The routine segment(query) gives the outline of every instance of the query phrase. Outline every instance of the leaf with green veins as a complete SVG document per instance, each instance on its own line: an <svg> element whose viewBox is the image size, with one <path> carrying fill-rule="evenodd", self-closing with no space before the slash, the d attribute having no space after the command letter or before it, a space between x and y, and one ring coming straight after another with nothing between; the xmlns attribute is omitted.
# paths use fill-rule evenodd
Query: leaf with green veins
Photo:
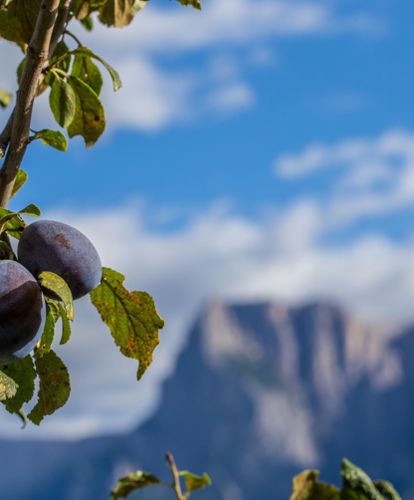
<svg viewBox="0 0 414 500"><path fill-rule="evenodd" d="M2 368L3 372L18 384L18 388L16 394L11 398L3 402L7 410L11 413L19 413L23 405L31 400L34 394L35 386L36 373L33 362L32 357L29 355L25 357L5 366Z"/></svg>
<svg viewBox="0 0 414 500"><path fill-rule="evenodd" d="M17 174L13 188L12 197L16 196L15 195L26 182L28 180L28 176L27 172L20 168Z"/></svg>
<svg viewBox="0 0 414 500"><path fill-rule="evenodd" d="M48 271L44 271L38 276L38 280L41 287L46 289L51 292L56 296L62 301L66 311L69 320L73 320L74 316L73 299L71 291L65 280L56 274L52 272Z"/></svg>
<svg viewBox="0 0 414 500"><path fill-rule="evenodd" d="M55 131L47 129L43 129L35 134L35 138L40 140L46 145L48 145L60 151L65 152L67 151L67 141L65 135L59 131Z"/></svg>
<svg viewBox="0 0 414 500"><path fill-rule="evenodd" d="M56 324L60 316L59 302L55 300L45 296L46 308L46 315L45 322L43 330L42 335L38 344L37 349L40 356L42 356L46 353L50 351L53 343Z"/></svg>
<svg viewBox="0 0 414 500"><path fill-rule="evenodd" d="M78 55L83 55L89 58L95 59L101 63L105 68L108 72L111 78L113 83L113 87L114 91L119 90L122 86L122 82L118 73L112 66L99 56L92 52L89 48L84 46L81 46L73 51L73 54Z"/></svg>
<svg viewBox="0 0 414 500"><path fill-rule="evenodd" d="M72 86L60 78L55 78L50 91L49 102L50 108L58 124L64 128L67 128L75 118L76 106L76 95Z"/></svg>
<svg viewBox="0 0 414 500"><path fill-rule="evenodd" d="M76 55L73 63L71 75L79 78L92 88L99 97L102 87L103 83L103 79L101 74L98 68L92 61L90 57L81 55Z"/></svg>
<svg viewBox="0 0 414 500"><path fill-rule="evenodd" d="M27 417L38 426L45 416L53 414L58 409L64 406L68 399L70 394L70 380L68 371L61 359L57 355L52 350L41 356L35 350L35 361L36 369L39 379L39 390L37 403Z"/></svg>
<svg viewBox="0 0 414 500"><path fill-rule="evenodd" d="M137 13L148 4L148 0L105 0L105 1L100 8L99 13L99 20L104 24L109 26L122 27L126 26L131 23Z"/></svg>
<svg viewBox="0 0 414 500"><path fill-rule="evenodd" d="M202 9L202 5L201 0L178 0L179 2L180 3L185 6L191 6L198 10L200 10Z"/></svg>
<svg viewBox="0 0 414 500"><path fill-rule="evenodd" d="M116 344L124 355L130 358L138 360L139 366L137 378L141 378L152 361L153 352L159 342L159 330L164 326L164 322L157 313L153 299L146 292L128 291L123 284L125 277L121 274L109 268L104 268L101 283L90 294L91 302L97 309L109 329Z"/></svg>
<svg viewBox="0 0 414 500"><path fill-rule="evenodd" d="M11 398L15 396L18 388L18 384L11 378L2 371L0 371L0 401L3 401L7 399Z"/></svg>
<svg viewBox="0 0 414 500"><path fill-rule="evenodd" d="M59 310L61 322L62 322L62 334L60 342L61 346L62 345L66 344L70 339L71 335L71 327L70 322L67 316L66 310L64 308L61 303L58 303Z"/></svg>
<svg viewBox="0 0 414 500"><path fill-rule="evenodd" d="M12 98L12 94L1 89L0 90L0 107L5 108L11 103Z"/></svg>
<svg viewBox="0 0 414 500"><path fill-rule="evenodd" d="M184 480L187 492L193 492L194 490L201 489L212 484L211 479L207 473L204 473L202 476L196 475L188 471L180 471L180 476L184 478Z"/></svg>
<svg viewBox="0 0 414 500"><path fill-rule="evenodd" d="M119 479L115 487L111 492L111 498L114 500L127 497L133 491L147 487L161 484L160 480L154 475L150 473L143 471L135 471Z"/></svg>
<svg viewBox="0 0 414 500"><path fill-rule="evenodd" d="M106 123L104 109L101 102L93 89L80 79L76 77L70 76L69 82L75 92L76 98L75 116L67 129L70 137L78 135L83 137L87 147L92 146L97 141L104 131Z"/></svg>
<svg viewBox="0 0 414 500"><path fill-rule="evenodd" d="M340 500L341 496L339 491L335 486L318 481L319 471L315 470L306 470L294 477L293 482L293 490L289 500Z"/></svg>

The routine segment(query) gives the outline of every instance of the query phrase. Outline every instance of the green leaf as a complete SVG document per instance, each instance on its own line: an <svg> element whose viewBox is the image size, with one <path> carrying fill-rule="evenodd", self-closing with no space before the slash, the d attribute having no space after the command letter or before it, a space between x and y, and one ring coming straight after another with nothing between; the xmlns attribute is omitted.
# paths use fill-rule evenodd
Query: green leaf
<svg viewBox="0 0 414 500"><path fill-rule="evenodd" d="M119 479L115 487L111 492L111 498L114 500L127 497L129 494L135 490L140 489L147 487L161 484L160 480L154 475L150 473L143 471L135 471Z"/></svg>
<svg viewBox="0 0 414 500"><path fill-rule="evenodd" d="M180 3L185 6L191 6L198 10L201 10L202 6L201 0L178 0L179 2Z"/></svg>
<svg viewBox="0 0 414 500"><path fill-rule="evenodd" d="M64 128L67 128L74 119L76 111L76 96L73 87L60 78L55 78L51 88L49 99L49 105L57 123Z"/></svg>
<svg viewBox="0 0 414 500"><path fill-rule="evenodd" d="M68 319L73 320L74 316L73 300L71 291L65 280L56 274L52 272L48 271L44 271L39 275L38 280L41 286L51 292L56 296L63 302L67 315Z"/></svg>
<svg viewBox="0 0 414 500"><path fill-rule="evenodd" d="M90 57L81 55L76 55L73 62L71 75L79 78L92 88L97 95L99 95L101 91L103 83L102 76L98 68L92 61Z"/></svg>
<svg viewBox="0 0 414 500"><path fill-rule="evenodd" d="M80 20L80 22L85 29L90 32L91 31L92 31L94 24L93 19L90 15L84 18L85 19Z"/></svg>
<svg viewBox="0 0 414 500"><path fill-rule="evenodd" d="M18 386L16 382L2 371L0 371L0 401L3 401L9 398L11 398L15 396L18 388Z"/></svg>
<svg viewBox="0 0 414 500"><path fill-rule="evenodd" d="M65 135L59 131L55 131L47 129L43 129L35 134L35 139L40 139L43 143L52 147L60 151L65 152L67 151L67 141Z"/></svg>
<svg viewBox="0 0 414 500"><path fill-rule="evenodd" d="M3 240L0 240L0 260L15 260L15 256L13 250L9 244L9 243Z"/></svg>
<svg viewBox="0 0 414 500"><path fill-rule="evenodd" d="M46 317L44 327L41 338L36 349L41 357L46 353L50 351L53 343L55 330L55 326L60 316L59 303L55 300L45 296L46 308Z"/></svg>
<svg viewBox="0 0 414 500"><path fill-rule="evenodd" d="M343 491L342 496L343 500L359 499L362 500L383 500L383 498L376 488L373 482L364 471L346 459L343 459L341 467L341 473L343 481Z"/></svg>
<svg viewBox="0 0 414 500"><path fill-rule="evenodd" d="M184 478L184 480L187 492L191 492L195 490L203 488L212 484L211 478L205 473L201 476L196 475L188 471L180 471L180 476Z"/></svg>
<svg viewBox="0 0 414 500"><path fill-rule="evenodd" d="M72 121L68 127L68 133L71 138L77 135L81 135L84 139L87 147L92 146L99 138L105 130L105 116L104 109L98 97L91 87L77 77L70 76L69 79L70 84L75 91L76 101L75 115Z"/></svg>
<svg viewBox="0 0 414 500"><path fill-rule="evenodd" d="M122 86L122 82L118 73L113 67L99 56L92 52L89 48L84 46L81 46L73 51L74 54L83 55L87 57L87 58L91 58L95 59L101 63L105 68L108 72L111 78L113 83L113 87L114 91L119 90Z"/></svg>
<svg viewBox="0 0 414 500"><path fill-rule="evenodd" d="M131 23L137 13L146 6L148 0L105 0L99 12L99 20L104 24L109 26L122 27L126 26Z"/></svg>
<svg viewBox="0 0 414 500"><path fill-rule="evenodd" d="M17 175L13 188L12 196L16 196L15 195L26 182L28 179L28 174L24 170L20 168Z"/></svg>
<svg viewBox="0 0 414 500"><path fill-rule="evenodd" d="M12 99L12 94L1 89L0 90L0 107L6 108L10 103Z"/></svg>
<svg viewBox="0 0 414 500"><path fill-rule="evenodd" d="M41 211L39 207L37 205L33 204L29 204L18 212L19 214L33 216L39 216L41 215Z"/></svg>
<svg viewBox="0 0 414 500"><path fill-rule="evenodd" d="M109 328L116 344L124 355L139 361L139 367L136 378L140 379L152 361L153 352L159 341L158 332L164 326L164 322L157 313L154 302L150 295L144 292L134 291L130 292L123 286L124 276L117 272L108 268L103 268L102 283L90 293L91 301L100 314L102 319Z"/></svg>
<svg viewBox="0 0 414 500"><path fill-rule="evenodd" d="M62 324L62 334L60 342L61 346L62 345L66 344L69 340L71 336L71 327L66 311L62 305L61 303L58 304L59 308L60 316Z"/></svg>
<svg viewBox="0 0 414 500"><path fill-rule="evenodd" d="M11 398L3 402L7 410L11 413L19 413L24 403L28 403L32 399L35 389L35 383L36 373L32 358L29 354L28 356L18 360L2 368L5 374L15 381L19 385L16 394Z"/></svg>
<svg viewBox="0 0 414 500"><path fill-rule="evenodd" d="M35 350L35 358L36 370L39 377L39 390L37 403L27 417L38 426L45 416L53 414L58 409L65 405L70 395L70 382L68 370L59 357L52 350L40 356Z"/></svg>
<svg viewBox="0 0 414 500"><path fill-rule="evenodd" d="M339 491L335 486L318 481L319 471L315 470L306 470L294 477L293 482L293 490L289 500L340 500L341 496Z"/></svg>

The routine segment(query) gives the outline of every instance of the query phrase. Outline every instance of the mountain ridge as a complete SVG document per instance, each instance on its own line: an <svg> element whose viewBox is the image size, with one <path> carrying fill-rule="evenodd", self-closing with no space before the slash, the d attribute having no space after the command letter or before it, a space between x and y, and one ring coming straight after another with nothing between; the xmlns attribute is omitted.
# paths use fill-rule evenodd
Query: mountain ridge
<svg viewBox="0 0 414 500"><path fill-rule="evenodd" d="M410 429L414 411L414 368L410 362L410 352L414 355L414 328L408 327L397 336L393 328L363 324L334 305L318 303L290 307L267 302L229 306L215 300L204 308L194 323L186 345L179 357L175 372L164 384L162 401L156 413L136 430L122 435L87 439L72 443L40 442L25 443L1 442L0 457L6 465L0 486L10 499L38 500L53 491L55 500L104 500L117 475L142 467L169 478L162 461L165 450L174 451L179 466L199 472L207 471L213 476L214 486L199 494L199 499L242 500L257 498L264 500L284 499L288 497L292 475L305 467L320 467L326 480L335 481L340 460L344 454L375 476L385 476L403 489L403 498L414 498L414 484L408 472L414 464L414 433ZM14 484L12 470L23 466L24 462L26 484ZM140 494L137 498L164 499L166 493L153 490ZM404 466L394 466L389 455L391 450L404 456ZM34 467L29 457L37 457Z"/></svg>

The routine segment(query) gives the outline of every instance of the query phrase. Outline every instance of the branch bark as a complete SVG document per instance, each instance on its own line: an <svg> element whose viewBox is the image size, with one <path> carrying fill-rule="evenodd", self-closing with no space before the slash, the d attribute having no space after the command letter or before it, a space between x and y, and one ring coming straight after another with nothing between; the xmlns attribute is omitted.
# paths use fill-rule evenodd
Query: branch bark
<svg viewBox="0 0 414 500"><path fill-rule="evenodd" d="M26 60L16 98L16 103L12 119L8 150L2 167L0 171L0 207L6 207L11 197L15 180L27 147L34 100L35 100L39 83L42 77L42 71L48 61L52 38L58 14L60 0L42 0L39 13L31 41L27 50Z"/></svg>

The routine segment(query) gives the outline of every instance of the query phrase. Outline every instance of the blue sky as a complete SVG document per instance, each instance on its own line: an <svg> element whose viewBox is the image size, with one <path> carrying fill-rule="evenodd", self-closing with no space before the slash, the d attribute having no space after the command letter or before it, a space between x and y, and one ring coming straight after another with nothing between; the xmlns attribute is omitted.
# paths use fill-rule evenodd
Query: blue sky
<svg viewBox="0 0 414 500"><path fill-rule="evenodd" d="M203 303L217 297L227 300L271 299L290 303L317 298L337 301L354 314L373 321L405 322L414 319L414 243L413 234L414 198L414 73L412 61L414 4L389 0L318 0L310 1L256 0L254 9L247 0L207 0L201 13L161 0L151 1L129 29L109 32L103 28L90 35L77 30L83 41L119 69L125 87L113 96L109 80L103 96L107 106L108 131L96 147L87 151L79 139L72 141L66 155L35 143L24 161L32 180L16 199L16 209L32 201L41 205L47 215L76 225L94 240L105 262L127 274L129 287L151 291L168 323L152 369L138 388L134 380L134 365L121 359L85 300L80 304L73 342L62 354L72 369L74 390L69 407L48 421L37 435L59 436L64 432L74 436L127 428L147 414L156 402L160 382L170 373L189 325ZM13 88L15 51L1 43L2 65L0 88ZM44 97L39 101L35 116L36 128L52 125ZM101 354L91 368L88 353L93 350ZM130 409L131 396L141 399L142 407ZM7 420L3 428L10 432L16 422ZM112 373L102 373L102 366L113 366ZM118 408L109 403L117 397Z"/></svg>

